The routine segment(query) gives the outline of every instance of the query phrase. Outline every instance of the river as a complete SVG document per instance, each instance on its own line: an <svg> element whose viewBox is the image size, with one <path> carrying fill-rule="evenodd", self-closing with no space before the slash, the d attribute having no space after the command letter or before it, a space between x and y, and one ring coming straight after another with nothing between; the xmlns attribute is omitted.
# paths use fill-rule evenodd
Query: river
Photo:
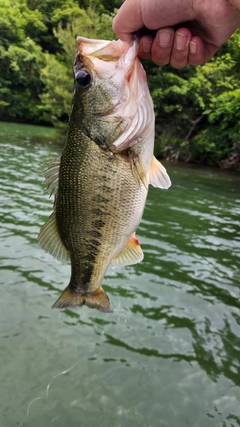
<svg viewBox="0 0 240 427"><path fill-rule="evenodd" d="M167 191L150 188L143 219L137 232L145 257L140 264L119 269L109 269L103 283L114 308L114 313L106 314L84 307L77 309L52 310L51 306L69 282L70 266L62 264L38 247L37 238L40 227L52 211L52 201L45 190L41 174L46 162L60 155L61 147L55 143L54 131L50 129L23 125L0 123L0 158L1 162L0 185L0 295L0 427L33 427L85 427L98 425L108 427L240 427L240 178L239 174L195 166L166 164L173 186Z"/></svg>

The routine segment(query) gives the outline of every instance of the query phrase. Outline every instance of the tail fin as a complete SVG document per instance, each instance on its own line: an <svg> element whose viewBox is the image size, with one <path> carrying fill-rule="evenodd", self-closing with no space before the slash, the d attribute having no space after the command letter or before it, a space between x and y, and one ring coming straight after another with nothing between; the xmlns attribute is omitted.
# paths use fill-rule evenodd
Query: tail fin
<svg viewBox="0 0 240 427"><path fill-rule="evenodd" d="M95 292L91 294L80 294L73 289L69 284L57 301L53 304L52 308L78 307L80 307L85 304L89 307L97 309L103 312L113 312L113 310L107 295L101 287Z"/></svg>

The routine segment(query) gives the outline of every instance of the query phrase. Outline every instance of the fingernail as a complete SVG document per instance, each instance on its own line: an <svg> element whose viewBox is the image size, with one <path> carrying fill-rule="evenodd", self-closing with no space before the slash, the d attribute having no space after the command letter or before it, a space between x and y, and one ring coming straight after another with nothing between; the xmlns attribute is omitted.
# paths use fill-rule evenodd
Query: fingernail
<svg viewBox="0 0 240 427"><path fill-rule="evenodd" d="M159 43L161 47L166 47L170 44L172 37L172 33L170 31L166 30L160 30L159 33Z"/></svg>
<svg viewBox="0 0 240 427"><path fill-rule="evenodd" d="M190 43L189 50L190 48L190 53L193 54L195 54L197 51L197 44L196 43L191 41Z"/></svg>
<svg viewBox="0 0 240 427"><path fill-rule="evenodd" d="M142 50L144 53L148 53L149 54L151 52L152 40L144 40L142 43Z"/></svg>
<svg viewBox="0 0 240 427"><path fill-rule="evenodd" d="M187 44L188 38L185 34L181 33L176 33L175 41L175 45L176 49L180 50L184 50L186 48Z"/></svg>

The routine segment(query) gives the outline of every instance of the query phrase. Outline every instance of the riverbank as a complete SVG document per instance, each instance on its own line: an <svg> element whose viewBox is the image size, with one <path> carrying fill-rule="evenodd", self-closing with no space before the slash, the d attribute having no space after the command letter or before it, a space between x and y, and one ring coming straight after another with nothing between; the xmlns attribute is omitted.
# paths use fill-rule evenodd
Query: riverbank
<svg viewBox="0 0 240 427"><path fill-rule="evenodd" d="M16 123L0 121L0 136L7 134L15 139L18 138L34 139L36 141L40 142L42 141L47 142L50 144L54 144L63 145L65 141L67 127L67 123L56 127L38 125L21 123ZM183 166L187 164L194 167L194 166L221 169L232 171L239 173L240 171L240 140L232 154L230 154L229 158L223 161L218 165L210 166L200 162L185 162L156 156L161 160L161 162L174 164Z"/></svg>

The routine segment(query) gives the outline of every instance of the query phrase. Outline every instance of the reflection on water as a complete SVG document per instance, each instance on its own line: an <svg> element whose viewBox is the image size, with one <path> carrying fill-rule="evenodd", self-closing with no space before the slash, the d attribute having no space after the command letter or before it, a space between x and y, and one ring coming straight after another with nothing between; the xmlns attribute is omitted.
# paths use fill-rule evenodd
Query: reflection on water
<svg viewBox="0 0 240 427"><path fill-rule="evenodd" d="M106 426L227 427L240 425L240 288L239 284L240 262L240 226L239 219L240 197L240 175L190 166L167 165L174 186L166 192L151 188L143 219L137 233L146 257L142 263L122 269L109 269L103 283L115 310L113 314L103 314L85 307L81 309L51 310L51 306L69 281L70 265L63 265L39 248L36 240L39 229L51 211L52 203L42 184L41 173L46 162L59 155L61 149L52 143L54 135L51 130L34 127L0 124L1 161L0 226L0 292L0 379L0 426L42 426L75 427L98 424Z"/></svg>

